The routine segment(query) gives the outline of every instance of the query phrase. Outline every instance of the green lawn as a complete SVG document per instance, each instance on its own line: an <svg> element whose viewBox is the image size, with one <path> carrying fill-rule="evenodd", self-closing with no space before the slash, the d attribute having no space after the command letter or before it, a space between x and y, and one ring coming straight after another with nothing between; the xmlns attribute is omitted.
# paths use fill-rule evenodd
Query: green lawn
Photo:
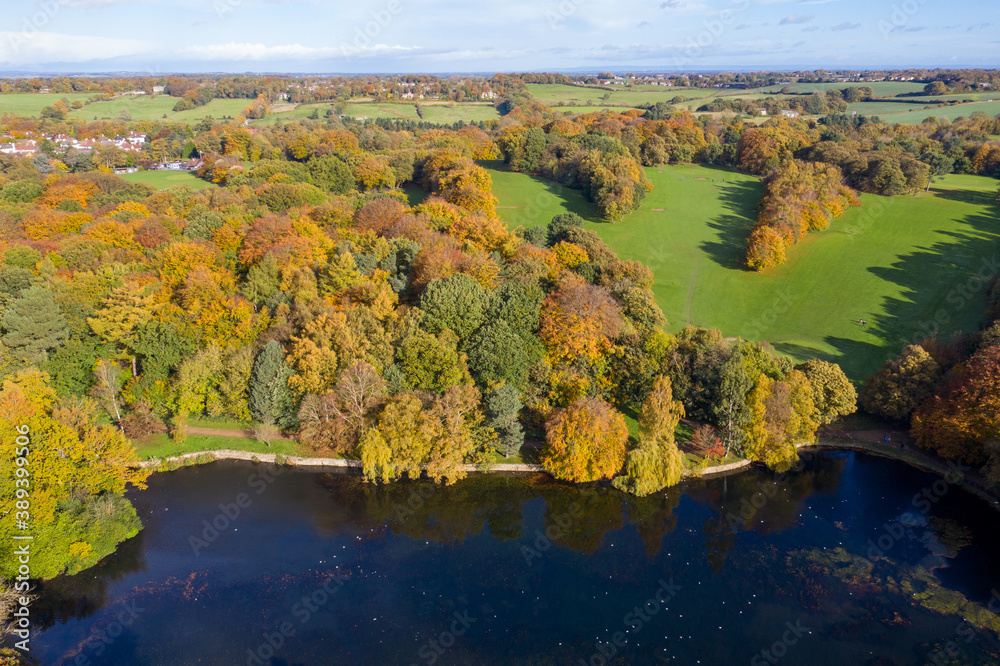
<svg viewBox="0 0 1000 666"><path fill-rule="evenodd" d="M123 174L122 178L129 182L149 184L159 189L165 189L178 185L184 185L190 187L193 191L218 186L214 184L198 178L192 172L157 170L155 171L140 171L130 174Z"/></svg>
<svg viewBox="0 0 1000 666"><path fill-rule="evenodd" d="M273 124L280 120L283 122L288 121L292 122L307 118L315 111L319 120L325 120L327 111L334 107L333 102L321 102L323 103L305 104L300 104L289 110L278 113L271 113L264 118L259 120L253 121L253 125L266 124Z"/></svg>
<svg viewBox="0 0 1000 666"><path fill-rule="evenodd" d="M862 195L863 205L850 210L826 230L789 249L787 263L766 273L750 273L740 266L762 188L757 178L703 166L685 165L646 169L655 186L638 211L616 226L597 222L594 210L576 191L557 187L543 180L491 169L501 217L514 226L544 224L556 213L570 210L582 214L620 257L640 260L652 268L656 278L654 293L673 331L690 324L719 328L727 336L770 341L777 350L798 359L817 357L839 362L851 378L860 382L905 344L940 330L946 338L955 330L972 331L979 325L984 308L984 294L976 273L996 274L1000 242L1000 217L994 203L996 180L973 176L948 176L934 185L928 194L890 198ZM869 321L866 329L857 324L859 317Z"/></svg>
<svg viewBox="0 0 1000 666"><path fill-rule="evenodd" d="M421 103L424 121L445 124L451 124L460 120L467 122L484 120L499 119L499 114L491 104L442 104L430 102ZM393 103L351 102L343 106L343 114L355 118L396 118L417 121L422 119L417 114L415 103Z"/></svg>
<svg viewBox="0 0 1000 666"><path fill-rule="evenodd" d="M1000 93L991 103L986 101L925 109L919 107L915 110L903 113L886 114L881 116L882 121L894 123L919 124L927 117L936 117L954 120L959 117L969 118L974 112L979 111L986 113L990 118L1000 114Z"/></svg>
<svg viewBox="0 0 1000 666"><path fill-rule="evenodd" d="M43 108L51 105L60 100L66 100L68 105L77 100L84 102L98 93L68 93L64 94L56 93L30 93L22 94L9 93L0 95L0 114L4 113L22 116L38 116Z"/></svg>
<svg viewBox="0 0 1000 666"><path fill-rule="evenodd" d="M420 186L412 183L410 183L405 185L401 188L407 196L408 201L411 206L416 206L423 202L430 194Z"/></svg>
<svg viewBox="0 0 1000 666"><path fill-rule="evenodd" d="M605 103L624 106L632 106L655 103L659 101L668 102L676 96L681 96L691 99L695 98L700 99L719 94L719 89L646 86L631 88L624 86L608 86L609 90L561 84L527 84L527 88L536 101L550 106L559 103L575 106L593 106ZM609 96L607 100L602 99L605 95Z"/></svg>
<svg viewBox="0 0 1000 666"><path fill-rule="evenodd" d="M123 110L128 110L132 120L161 120L165 114L168 121L193 123L209 116L219 119L225 116L235 117L253 100L239 99L214 99L204 106L181 112L174 112L173 108L179 99L165 95L157 96L121 97L105 102L96 102L81 109L73 111L69 115L88 121L99 119L119 119Z"/></svg>
<svg viewBox="0 0 1000 666"><path fill-rule="evenodd" d="M258 453L304 456L308 455L300 443L289 440L275 440L268 446L254 439L193 435L189 435L183 444L173 444L167 435L156 435L134 442L140 460L147 460L153 458L164 458L202 451L234 450Z"/></svg>
<svg viewBox="0 0 1000 666"><path fill-rule="evenodd" d="M794 83L789 86L791 92L798 93L809 93L817 91L826 91L832 89L840 90L849 87L859 87L866 86L872 88L875 96L880 97L893 96L906 93L922 92L926 84L915 82L891 81L882 81L880 82L851 82L821 83ZM784 88L784 86L770 86L764 90L777 92Z"/></svg>
<svg viewBox="0 0 1000 666"><path fill-rule="evenodd" d="M579 191L566 188L545 179L502 171L503 161L481 161L480 164L485 167L492 177L494 194L499 199L498 215L512 227L529 227L545 225L554 215L565 212L574 212L587 219L595 220L599 218L593 206L585 200Z"/></svg>
<svg viewBox="0 0 1000 666"><path fill-rule="evenodd" d="M920 98L913 98L920 100L921 104L917 104L902 102L883 101L861 102L848 105L848 113L855 112L862 115L874 115L889 118L891 114L899 114L915 112L922 112L930 115L938 110L938 103L930 100L924 100ZM932 108L927 110L928 106Z"/></svg>

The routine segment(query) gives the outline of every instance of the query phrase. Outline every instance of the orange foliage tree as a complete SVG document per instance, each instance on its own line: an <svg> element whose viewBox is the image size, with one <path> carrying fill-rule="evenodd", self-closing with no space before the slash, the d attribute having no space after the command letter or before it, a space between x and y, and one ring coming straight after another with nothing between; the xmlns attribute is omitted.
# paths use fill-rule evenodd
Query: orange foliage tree
<svg viewBox="0 0 1000 666"><path fill-rule="evenodd" d="M621 329L621 316L617 305L606 288L589 284L574 276L565 278L559 288L548 295L542 305L540 336L546 345L550 359L554 363L571 363L577 358L582 356L592 361L597 359L611 344L611 339Z"/></svg>
<svg viewBox="0 0 1000 666"><path fill-rule="evenodd" d="M1000 441L1000 345L979 350L952 381L918 408L912 419L912 433L918 445L935 451L947 458L961 458L973 462L980 462L992 454L997 455L996 447Z"/></svg>

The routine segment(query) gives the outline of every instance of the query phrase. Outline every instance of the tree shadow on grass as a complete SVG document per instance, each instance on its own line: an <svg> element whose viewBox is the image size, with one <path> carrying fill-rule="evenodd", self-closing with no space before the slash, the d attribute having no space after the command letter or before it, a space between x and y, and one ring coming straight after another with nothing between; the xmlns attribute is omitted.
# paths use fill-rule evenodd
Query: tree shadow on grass
<svg viewBox="0 0 1000 666"><path fill-rule="evenodd" d="M886 360L899 354L905 346L933 337L944 343L951 342L954 336L974 332L984 321L987 285L1000 273L1000 220L993 207L990 213L976 213L961 219L962 227L937 233L940 239L929 246L915 248L913 252L899 256L891 266L870 266L869 272L902 288L898 296L885 298L882 305L883 314L871 319L864 335L869 341L830 337L824 340L838 351L828 359L839 363L852 380L864 380ZM992 204L988 194L964 191L942 191L942 197L975 205Z"/></svg>
<svg viewBox="0 0 1000 666"><path fill-rule="evenodd" d="M762 192L762 185L757 182L727 182L719 186L719 199L728 213L707 222L708 227L718 232L715 240L703 242L699 247L717 263L725 268L736 270L745 270L746 241L756 221L757 210Z"/></svg>
<svg viewBox="0 0 1000 666"><path fill-rule="evenodd" d="M521 226L528 228L548 225L553 215L565 212L575 213L587 221L599 223L604 221L594 204L586 200L581 190L570 188L560 183L530 174L518 174L538 185L542 190L517 202L520 220L510 227ZM481 166L511 173L516 173L508 170L502 160L481 160L476 162Z"/></svg>
<svg viewBox="0 0 1000 666"><path fill-rule="evenodd" d="M995 208L1000 208L996 199L996 192L961 189L946 189L931 187L930 190L935 196L943 199L962 202L980 206L992 206Z"/></svg>

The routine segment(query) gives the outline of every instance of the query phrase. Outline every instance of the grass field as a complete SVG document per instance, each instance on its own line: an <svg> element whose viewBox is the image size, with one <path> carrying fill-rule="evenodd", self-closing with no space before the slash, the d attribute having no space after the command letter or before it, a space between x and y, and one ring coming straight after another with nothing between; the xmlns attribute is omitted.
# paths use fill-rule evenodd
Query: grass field
<svg viewBox="0 0 1000 666"><path fill-rule="evenodd" d="M929 114L934 110L939 110L936 103L929 101L922 104L917 104L902 102L894 102L875 101L871 102L860 102L848 105L848 113L855 112L864 115L873 115L890 117L889 114L898 114L922 111Z"/></svg>
<svg viewBox="0 0 1000 666"><path fill-rule="evenodd" d="M527 84L527 88L536 101L549 105L560 103L577 106L593 106L605 103L617 105L631 106L654 103L661 101L668 102L676 96L701 99L720 92L715 89L708 89L649 86L633 88L631 89L624 86L610 86L611 90L606 90L561 84ZM608 94L608 99L601 99Z"/></svg>
<svg viewBox="0 0 1000 666"><path fill-rule="evenodd" d="M501 216L512 225L544 224L554 214L568 210L585 215L590 224L621 257L640 260L655 271L654 293L673 331L690 324L719 328L725 335L772 342L777 350L798 359L817 357L839 362L851 378L860 382L906 344L932 334L976 330L984 309L983 285L977 274L997 274L1000 251L1000 223L994 203L995 179L950 175L919 196L888 198L862 195L863 206L851 209L826 230L789 249L787 263L766 273L751 273L741 268L746 239L762 189L757 178L703 166L682 165L646 170L655 187L638 211L616 226L597 222L593 207L574 190L561 189L545 181L490 168ZM859 317L870 322L866 329L857 324Z"/></svg>
<svg viewBox="0 0 1000 666"><path fill-rule="evenodd" d="M140 171L130 174L123 174L122 178L129 182L148 184L162 190L178 185L184 185L190 187L193 191L218 186L198 178L192 172L158 171Z"/></svg>
<svg viewBox="0 0 1000 666"><path fill-rule="evenodd" d="M499 114L491 104L439 104L428 102L421 104L424 121L445 124L450 124L461 120L466 122L499 119ZM343 113L353 118L397 118L416 121L422 120L417 114L415 103L388 103L352 102L343 106Z"/></svg>
<svg viewBox="0 0 1000 666"><path fill-rule="evenodd" d="M84 102L97 93L70 93L66 94L52 93L41 93L19 94L7 93L9 94L0 94L0 114L5 113L24 116L38 116L43 108L63 99L70 103L78 100Z"/></svg>
<svg viewBox="0 0 1000 666"><path fill-rule="evenodd" d="M253 125L268 124L275 124L278 120L285 121L293 121L308 118L315 110L318 114L319 119L325 119L327 111L333 108L333 103L329 102L322 103L291 105L290 109L279 112L273 112L262 119L253 121Z"/></svg>
<svg viewBox="0 0 1000 666"><path fill-rule="evenodd" d="M896 81L881 81L877 82L795 83L788 86L791 92L798 93L809 93L817 91L826 91L832 89L842 89L848 87L857 87L866 86L872 88L875 97L887 97L906 93L921 92L926 87L924 83ZM781 90L786 86L769 86L763 90L776 92Z"/></svg>
<svg viewBox="0 0 1000 666"><path fill-rule="evenodd" d="M159 95L155 97L144 96L136 97L123 97L105 102L96 102L81 109L72 111L69 116L81 118L86 121L91 121L95 118L100 119L119 119L123 110L128 110L132 120L161 120L165 114L168 121L193 123L209 116L219 119L225 116L234 117L250 104L248 99L214 99L204 106L186 111L174 112L173 108L179 99L165 95Z"/></svg>
<svg viewBox="0 0 1000 666"><path fill-rule="evenodd" d="M978 102L928 109L918 108L912 111L902 113L884 114L880 116L883 121L894 123L918 124L928 117L937 117L952 120L961 117L969 118L976 110L986 113L990 118L1000 114L1000 98L990 102Z"/></svg>

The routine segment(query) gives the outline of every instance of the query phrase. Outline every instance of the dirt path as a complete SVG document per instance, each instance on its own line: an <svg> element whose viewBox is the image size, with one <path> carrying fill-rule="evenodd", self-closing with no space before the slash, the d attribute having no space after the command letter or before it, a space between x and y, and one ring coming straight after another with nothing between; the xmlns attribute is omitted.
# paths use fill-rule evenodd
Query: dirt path
<svg viewBox="0 0 1000 666"><path fill-rule="evenodd" d="M199 435L238 438L256 439L253 430L243 430L216 428L188 427L187 431L189 435ZM276 440L291 440L295 438L279 435L272 438Z"/></svg>

